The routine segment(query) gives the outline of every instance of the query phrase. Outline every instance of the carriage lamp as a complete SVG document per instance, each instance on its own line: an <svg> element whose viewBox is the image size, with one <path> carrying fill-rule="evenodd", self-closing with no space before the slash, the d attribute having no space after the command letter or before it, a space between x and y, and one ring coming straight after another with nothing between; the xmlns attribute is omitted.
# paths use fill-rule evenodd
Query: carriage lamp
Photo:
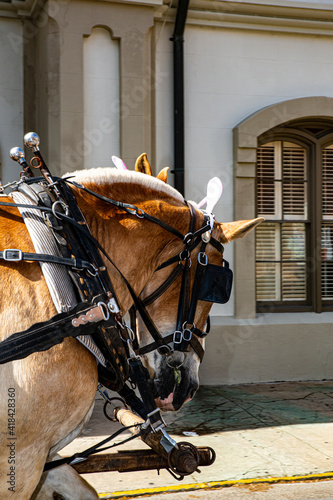
<svg viewBox="0 0 333 500"><path fill-rule="evenodd" d="M30 148L34 152L40 151L39 150L40 139L39 136L34 132L30 132L24 135L24 142L26 146Z"/></svg>

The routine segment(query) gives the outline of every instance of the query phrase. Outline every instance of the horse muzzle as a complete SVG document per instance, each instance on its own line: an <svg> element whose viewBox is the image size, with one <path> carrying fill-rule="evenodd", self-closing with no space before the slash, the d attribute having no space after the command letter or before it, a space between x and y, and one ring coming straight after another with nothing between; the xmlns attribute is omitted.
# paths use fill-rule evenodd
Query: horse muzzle
<svg viewBox="0 0 333 500"><path fill-rule="evenodd" d="M154 397L158 407L165 411L177 411L186 403L192 399L199 386L198 370L196 370L192 363L186 363L186 358L181 364L180 359L184 353L173 353L175 356L168 358L164 357L157 371L153 381Z"/></svg>

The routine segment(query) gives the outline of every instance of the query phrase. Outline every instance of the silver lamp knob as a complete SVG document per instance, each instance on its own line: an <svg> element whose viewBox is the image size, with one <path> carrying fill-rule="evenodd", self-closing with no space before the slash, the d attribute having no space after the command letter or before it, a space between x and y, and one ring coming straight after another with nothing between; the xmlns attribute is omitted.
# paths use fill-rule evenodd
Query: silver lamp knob
<svg viewBox="0 0 333 500"><path fill-rule="evenodd" d="M25 159L24 153L22 149L18 147L15 147L10 150L10 156L12 160L16 161L21 164L26 162Z"/></svg>
<svg viewBox="0 0 333 500"><path fill-rule="evenodd" d="M39 151L40 138L39 137L35 132L30 132L24 135L24 142L26 146L33 150L34 152Z"/></svg>

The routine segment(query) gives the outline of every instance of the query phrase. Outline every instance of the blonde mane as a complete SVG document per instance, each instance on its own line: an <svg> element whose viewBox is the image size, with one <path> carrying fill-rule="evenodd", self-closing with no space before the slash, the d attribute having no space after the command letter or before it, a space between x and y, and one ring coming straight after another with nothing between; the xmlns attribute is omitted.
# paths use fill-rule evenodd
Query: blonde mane
<svg viewBox="0 0 333 500"><path fill-rule="evenodd" d="M126 170L118 170L115 168L106 167L108 168L94 168L86 170L81 170L67 173L64 177L71 177L78 182L83 184L88 183L93 183L99 185L109 185L115 183L126 183L137 184L148 189L151 189L169 195L182 202L184 202L183 196L174 188L160 180L152 176L138 172Z"/></svg>

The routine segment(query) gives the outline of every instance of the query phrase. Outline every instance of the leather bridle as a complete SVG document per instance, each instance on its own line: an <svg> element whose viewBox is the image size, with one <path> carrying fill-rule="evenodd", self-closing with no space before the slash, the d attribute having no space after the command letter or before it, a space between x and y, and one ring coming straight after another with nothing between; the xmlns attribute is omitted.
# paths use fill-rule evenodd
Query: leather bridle
<svg viewBox="0 0 333 500"><path fill-rule="evenodd" d="M128 204L113 200L97 193L76 182L67 180L67 182L101 200L118 207L128 213L141 219L145 219L158 225L180 239L184 245L183 250L160 265L155 272L177 263L173 270L162 284L146 298L141 299L137 296L129 282L120 270L107 254L101 246L99 248L120 274L126 285L133 300L134 310L138 312L153 340L154 341L140 348L134 325L132 329L136 335L131 339L136 356L144 355L156 350L159 354L168 356L174 351L187 352L190 345L202 362L204 351L198 338L206 337L207 333L195 327L194 320L198 302L200 288L208 258L205 250L208 244L213 245L223 256L224 246L211 236L214 220L211 214L204 213L204 219L201 227L196 231L197 221L196 211L191 203L184 201L190 211L190 221L189 232L185 235L165 222L147 213L134 205ZM174 332L164 337L160 333L146 309L146 307L166 292L171 285L182 273L182 279L181 288L179 296L176 328ZM191 252L200 245L197 268L191 294Z"/></svg>

